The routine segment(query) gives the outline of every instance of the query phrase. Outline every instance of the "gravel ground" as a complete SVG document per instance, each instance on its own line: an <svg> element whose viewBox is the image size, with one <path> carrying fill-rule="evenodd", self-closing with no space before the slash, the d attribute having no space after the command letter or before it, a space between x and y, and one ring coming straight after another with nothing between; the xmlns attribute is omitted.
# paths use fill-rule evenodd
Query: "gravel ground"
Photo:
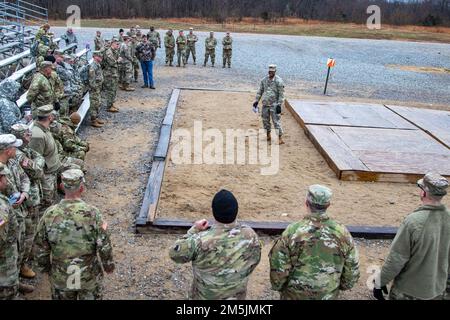
<svg viewBox="0 0 450 320"><path fill-rule="evenodd" d="M326 62L329 57L337 58L337 64L332 73L329 94L333 96L416 102L428 104L441 104L448 105L450 101L449 89L450 85L450 73L421 73L388 67L388 65L445 68L450 68L450 44L377 40L351 39L273 35L234 34L233 66L232 70L215 69L215 74L229 87L237 83L255 86L255 82L265 74L267 65L274 62L278 65L280 74L286 82L287 87L297 87L305 94L322 94L326 72ZM76 32L82 45L89 43L93 47L95 28L84 28ZM198 32L197 56L201 65L204 55L204 43L207 33ZM100 29L106 39L118 33L117 29ZM164 49L158 51L157 66L164 65ZM222 53L219 44L217 52L217 64L221 66ZM63 28L55 27L53 31L58 35L62 34ZM190 71L190 77L201 78L196 72ZM221 41L223 34L217 32L216 37ZM162 38L166 31L159 30ZM203 68L198 65L195 70Z"/></svg>

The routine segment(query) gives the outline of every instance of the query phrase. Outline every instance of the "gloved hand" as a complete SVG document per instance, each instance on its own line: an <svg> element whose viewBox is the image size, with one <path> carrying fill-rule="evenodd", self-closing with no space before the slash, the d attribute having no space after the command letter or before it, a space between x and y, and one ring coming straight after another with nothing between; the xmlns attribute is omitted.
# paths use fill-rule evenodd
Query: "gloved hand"
<svg viewBox="0 0 450 320"><path fill-rule="evenodd" d="M282 112L281 105L277 105L276 108L276 112L277 114L281 114Z"/></svg>
<svg viewBox="0 0 450 320"><path fill-rule="evenodd" d="M61 108L61 104L59 102L55 102L54 105L54 109L55 111L59 111Z"/></svg>
<svg viewBox="0 0 450 320"><path fill-rule="evenodd" d="M373 290L373 296L378 300L385 300L384 295L384 294L388 294L388 291L386 286L384 286L379 289L375 288Z"/></svg>
<svg viewBox="0 0 450 320"><path fill-rule="evenodd" d="M253 104L253 112L256 113L258 112L258 103L256 100Z"/></svg>

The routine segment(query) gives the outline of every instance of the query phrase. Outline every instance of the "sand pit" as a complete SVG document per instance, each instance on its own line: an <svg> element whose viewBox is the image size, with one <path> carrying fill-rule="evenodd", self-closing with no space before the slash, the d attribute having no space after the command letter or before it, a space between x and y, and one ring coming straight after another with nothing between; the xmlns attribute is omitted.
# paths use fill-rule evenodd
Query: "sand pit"
<svg viewBox="0 0 450 320"><path fill-rule="evenodd" d="M172 138L158 209L158 217L189 220L210 217L210 205L213 195L222 188L230 189L237 197L240 205L240 219L255 221L283 221L287 222L299 219L305 214L304 199L307 187L312 184L320 183L333 189L334 196L330 214L347 225L398 226L406 215L419 206L418 189L414 184L388 183L348 182L338 180L323 158L306 136L291 114L285 111L282 120L286 133L285 138L286 144L279 148L279 170L276 175L261 176L261 165L242 164L180 164L171 151L180 145ZM260 118L251 111L251 105L254 97L253 93L208 92L204 91L182 91L174 123L174 130L182 128L194 134L194 121L200 121L204 131L213 128L221 131L225 137L225 129L259 130L262 126ZM204 142L203 147L208 147L208 143ZM192 159L195 150L192 146ZM247 133L246 142L250 139Z"/></svg>

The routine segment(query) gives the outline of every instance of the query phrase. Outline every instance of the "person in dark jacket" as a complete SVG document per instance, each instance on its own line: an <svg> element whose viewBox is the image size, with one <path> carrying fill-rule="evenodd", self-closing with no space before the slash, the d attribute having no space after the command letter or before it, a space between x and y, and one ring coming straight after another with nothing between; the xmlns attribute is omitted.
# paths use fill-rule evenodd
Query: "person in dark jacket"
<svg viewBox="0 0 450 320"><path fill-rule="evenodd" d="M141 64L141 68L143 73L144 83L143 88L147 88L155 89L153 77L153 63L155 56L156 49L154 45L148 41L148 37L144 35L142 38L142 42L137 46L136 50L136 54Z"/></svg>

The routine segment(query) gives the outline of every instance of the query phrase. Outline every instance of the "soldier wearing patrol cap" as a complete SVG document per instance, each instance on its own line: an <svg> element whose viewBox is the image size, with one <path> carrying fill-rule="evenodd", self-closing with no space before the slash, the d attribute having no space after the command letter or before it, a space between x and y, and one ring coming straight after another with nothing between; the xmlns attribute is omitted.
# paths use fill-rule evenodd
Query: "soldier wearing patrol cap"
<svg viewBox="0 0 450 320"><path fill-rule="evenodd" d="M279 291L282 300L328 300L337 298L341 290L349 290L355 285L360 277L358 253L351 235L345 226L333 220L326 214L331 202L332 192L329 188L319 185L313 185L308 188L306 203L307 214L304 219L289 226L275 243L269 255L270 263L270 278L273 290Z"/></svg>
<svg viewBox="0 0 450 320"><path fill-rule="evenodd" d="M179 35L176 40L177 50L177 67L181 67L182 63L184 68L185 67L187 62L186 61L186 48L187 40L183 30L179 30Z"/></svg>
<svg viewBox="0 0 450 320"><path fill-rule="evenodd" d="M0 300L10 300L17 297L19 285L18 256L18 233L19 227L16 215L10 204L8 199L7 188L8 182L7 177L9 173L7 167L2 163L0 163Z"/></svg>
<svg viewBox="0 0 450 320"><path fill-rule="evenodd" d="M94 39L95 51L99 51L104 49L105 45L105 42L103 38L102 39L102 34L100 30L96 31L96 37Z"/></svg>
<svg viewBox="0 0 450 320"><path fill-rule="evenodd" d="M29 89L26 98L28 103L31 104L33 117L37 116L37 108L42 106L51 104L52 106L55 102L55 97L54 90L51 83L51 79L53 71L53 64L49 61L45 61L41 63L39 68L39 72L36 73L33 78Z"/></svg>
<svg viewBox="0 0 450 320"><path fill-rule="evenodd" d="M253 107L257 108L260 100L262 99L262 109L261 113L264 127L267 133L267 140L271 141L271 118L279 137L279 144L285 144L282 138L283 134L283 131L281 123L281 117L282 107L284 103L284 82L276 73L277 69L276 65L271 64L269 67L269 72L267 76L262 79L256 97Z"/></svg>
<svg viewBox="0 0 450 320"><path fill-rule="evenodd" d="M102 64L104 80L102 90L105 98L107 110L109 112L114 112L112 113L120 112L118 108L114 106L114 101L115 103L117 93L119 76L119 67L118 63L119 55L119 43L117 39L113 38L109 47L105 52L103 56Z"/></svg>
<svg viewBox="0 0 450 320"><path fill-rule="evenodd" d="M53 300L96 300L102 298L102 281L103 275L102 266L106 273L111 273L115 270L112 254L112 247L107 225L98 209L84 202L81 197L85 189L83 172L78 169L71 169L63 172L61 176L62 184L66 197L57 204L47 209L39 224L35 247L36 261L41 271L49 273Z"/></svg>
<svg viewBox="0 0 450 320"><path fill-rule="evenodd" d="M42 189L43 195L41 205L44 209L51 205L54 202L56 193L57 175L61 166L61 160L58 153L58 147L50 130L50 126L54 119L53 113L54 109L51 105L46 105L37 109L37 119L33 121L32 138L29 145L31 149L35 150L35 151L45 158L45 163L44 176L42 180Z"/></svg>
<svg viewBox="0 0 450 320"><path fill-rule="evenodd" d="M30 258L31 260L31 252L38 222L40 217L40 212L39 208L41 201L41 196L42 190L41 181L44 175L45 159L35 151L30 148L29 145L32 136L29 126L24 124L19 123L11 126L11 133L15 135L17 139L21 139L24 143L16 150L16 160L20 165L30 179L30 186L29 197L24 203L28 214L25 219L25 228L24 255L21 270L21 275L27 278L35 278L35 273L31 269L27 263Z"/></svg>
<svg viewBox="0 0 450 320"><path fill-rule="evenodd" d="M211 59L212 67L214 67L215 63L217 40L214 36L214 32L212 31L211 30L210 35L210 36L205 39L205 57L203 66L206 67L206 66L210 56Z"/></svg>
<svg viewBox="0 0 450 320"><path fill-rule="evenodd" d="M448 279L450 267L450 212L442 202L443 197L447 194L449 183L447 179L436 173L427 173L417 184L419 188L422 205L406 218L400 227L392 244L390 252L381 271L375 279L374 297L380 300L384 300L383 291L387 294L387 285L393 281L389 296L389 300L420 300L443 299L448 289Z"/></svg>
<svg viewBox="0 0 450 320"><path fill-rule="evenodd" d="M186 63L188 63L189 58L192 53L193 63L195 66L196 64L196 43L198 40L197 34L196 36L193 31L194 30L191 26L189 33L186 37L187 42L186 53Z"/></svg>

